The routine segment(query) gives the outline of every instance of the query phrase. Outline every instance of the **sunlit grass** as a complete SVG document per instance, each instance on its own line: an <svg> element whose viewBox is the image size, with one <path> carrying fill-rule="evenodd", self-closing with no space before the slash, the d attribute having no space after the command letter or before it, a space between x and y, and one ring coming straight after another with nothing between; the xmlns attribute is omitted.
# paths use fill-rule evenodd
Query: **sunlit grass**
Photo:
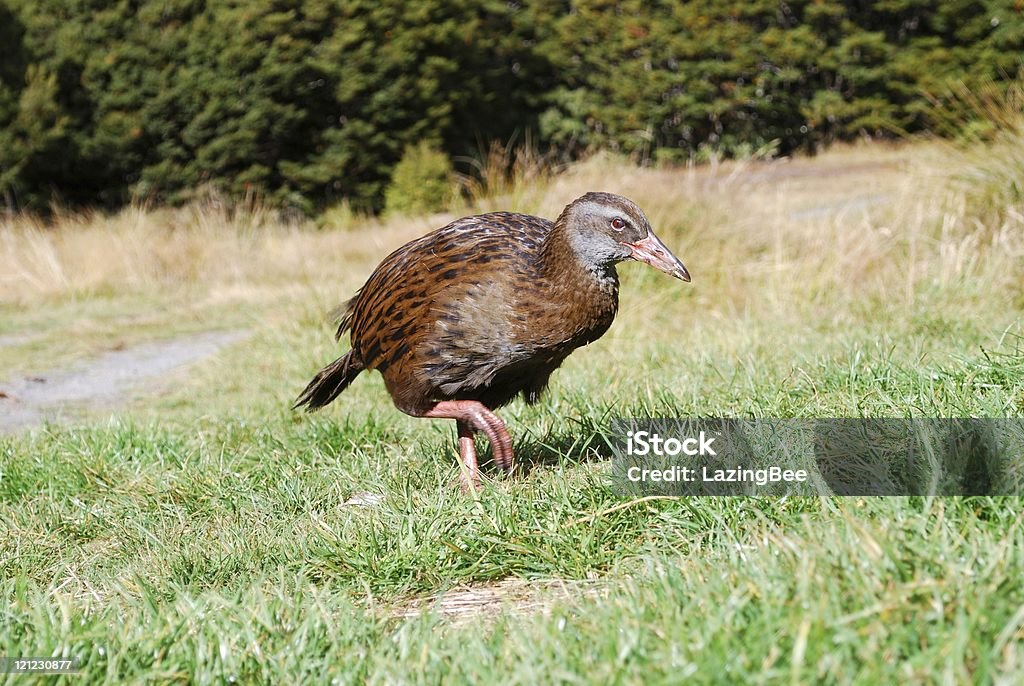
<svg viewBox="0 0 1024 686"><path fill-rule="evenodd" d="M541 404L504 409L524 472L510 481L493 474L477 499L457 490L452 423L412 419L394 411L378 374L364 375L331 408L313 416L294 414L288 406L313 372L338 354L327 312L351 294L385 253L451 217L364 219L341 230L287 223L261 207L232 213L214 204L183 209L62 217L56 227L28 218L0 219L0 337L0 377L47 372L118 346L212 328L248 329L252 336L192 369L125 397L125 409L73 426L50 425L0 438L0 655L67 654L84 660L86 683L129 681L407 683L669 683L686 679L722 683L1015 683L1024 677L1022 530L1019 499L685 499L626 503L605 485L606 464L588 448L612 417L628 414L781 417L1024 416L1024 224L1019 207L1002 195L998 211L977 213L976 191L957 182L970 164L941 144L841 148L811 160L738 162L688 170L639 169L602 155L551 178L502 179L478 207L528 210L550 217L587 189L617 191L635 199L695 276L688 286L637 265L624 265L620 314L608 335L569 358ZM431 609L446 590L492 598L452 616Z"/></svg>

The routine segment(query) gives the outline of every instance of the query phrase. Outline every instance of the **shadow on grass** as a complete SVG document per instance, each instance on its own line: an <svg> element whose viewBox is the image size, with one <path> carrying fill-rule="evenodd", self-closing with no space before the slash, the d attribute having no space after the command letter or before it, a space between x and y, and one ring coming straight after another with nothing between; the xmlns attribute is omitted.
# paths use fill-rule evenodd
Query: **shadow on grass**
<svg viewBox="0 0 1024 686"><path fill-rule="evenodd" d="M537 435L522 430L519 437L514 439L514 449L517 475L528 477L535 469L566 464L580 464L610 460L614 455L611 444L612 419L596 420L592 417L566 419L564 426ZM493 463L491 447L487 445L481 452L481 464L488 473L496 474L499 470ZM488 442L478 442L478 449Z"/></svg>

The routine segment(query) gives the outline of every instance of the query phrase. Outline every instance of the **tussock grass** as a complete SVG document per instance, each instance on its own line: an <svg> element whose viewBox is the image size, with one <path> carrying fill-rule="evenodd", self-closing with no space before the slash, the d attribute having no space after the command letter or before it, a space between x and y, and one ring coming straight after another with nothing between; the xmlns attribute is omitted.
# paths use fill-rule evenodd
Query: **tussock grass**
<svg viewBox="0 0 1024 686"><path fill-rule="evenodd" d="M482 196L464 212L502 208L555 216L569 199L592 189L610 189L637 199L657 227L698 270L702 294L738 308L756 293L759 305L785 309L820 306L857 316L856 305L904 307L948 289L975 291L980 298L999 292L1019 297L1024 250L1024 217L1012 196L998 196L999 220L991 223L973 212L982 179L995 192L1010 187L1021 167L1010 164L987 176L984 170L998 159L991 148L1012 157L1021 146L1000 143L960 157L938 144L909 152L877 146L834 152L818 160L730 163L684 171L631 168L618 158L601 154L553 178L543 179L536 158L522 163L530 168L501 177L502 162L490 160L483 182L495 175L503 180L476 190ZM24 307L38 300L184 287L216 291L311 286L325 298L342 298L386 252L455 215L378 220L362 217L357 228L344 231L316 231L309 225L282 222L272 211L257 207L233 212L213 202L180 209L149 212L133 208L111 216L92 214L62 216L55 228L26 217L0 220L0 270L5 304ZM637 276L646 284L658 275Z"/></svg>
<svg viewBox="0 0 1024 686"><path fill-rule="evenodd" d="M962 211L971 216L983 231L987 226L991 241L1004 244L1014 235L1019 236L1024 210L1024 71L1022 76L1006 85L989 84L986 88L971 90L963 86L954 89L949 97L960 105L954 111L965 111L973 115L972 122L959 121L961 135L946 144L945 157L957 168L952 179L963 196L957 200L966 206Z"/></svg>
<svg viewBox="0 0 1024 686"><path fill-rule="evenodd" d="M403 416L392 408L378 375L363 377L327 412L299 417L287 408L311 373L339 353L326 313L353 292L385 253L455 216L363 218L341 230L288 222L255 205L235 212L211 202L182 209L62 216L54 226L23 217L0 219L0 359L0 376L41 372L116 346L202 328L248 328L252 337L194 369L78 426L50 425L0 438L0 654L65 654L83 659L85 683L130 681L404 683L486 681L509 683L669 683L683 679L720 683L1015 683L1024 677L1022 534L1019 498L975 498L622 500L611 491L595 444L615 416L867 417L1024 416L1024 222L1012 196L992 192L983 208L964 175L1002 151L999 137L970 153L937 143L839 148L813 159L735 162L682 170L636 168L602 155L550 177L504 176L468 209L525 209L551 217L586 190L611 190L634 198L695 275L689 287L635 265L624 265L620 317L604 339L570 357L542 404L505 409L524 474L510 481L495 476L476 499L455 490L454 427Z"/></svg>

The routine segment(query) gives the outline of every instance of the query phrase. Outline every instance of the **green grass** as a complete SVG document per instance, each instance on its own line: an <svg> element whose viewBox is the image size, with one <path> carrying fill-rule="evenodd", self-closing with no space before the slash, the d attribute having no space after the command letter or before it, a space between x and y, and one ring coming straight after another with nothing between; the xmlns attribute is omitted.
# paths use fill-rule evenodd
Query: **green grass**
<svg viewBox="0 0 1024 686"><path fill-rule="evenodd" d="M626 500L608 484L608 464L592 448L616 416L865 417L1024 417L1024 290L1021 224L979 226L920 193L919 163L928 150L868 148L792 162L796 180L742 181L746 172L640 172L621 189L638 200L696 276L690 287L634 265L624 266L621 315L605 338L570 357L541 404L504 409L523 473L509 480L493 473L475 498L458 491L452 423L412 419L394 410L378 375L362 376L333 406L313 416L292 413L288 405L315 369L338 353L323 313L348 294L387 249L428 228L432 220L397 221L359 235L304 230L245 237L244 250L225 238L220 260L237 271L175 267L171 243L154 245L166 269L150 283L110 268L102 278L47 287L42 271L0 306L4 333L33 332L35 339L0 348L0 376L62 367L113 347L209 328L248 328L253 336L191 369L125 398L124 407L69 426L53 424L0 437L0 655L68 655L82 659L82 675L48 678L57 683L680 683L1016 683L1024 679L1024 527L1019 498L701 498ZM546 213L582 188L614 186L610 170L597 164L522 195ZM897 189L895 201L865 213L834 211L814 221L788 219L793 211L862 194L874 184ZM892 168L832 176L863 157L885 159ZM79 251L71 234L53 254L70 265ZM174 236L185 260L197 254L187 234ZM349 502L366 492L381 497L372 507ZM221 234L197 229L197 246ZM13 253L27 275L34 263Z"/></svg>

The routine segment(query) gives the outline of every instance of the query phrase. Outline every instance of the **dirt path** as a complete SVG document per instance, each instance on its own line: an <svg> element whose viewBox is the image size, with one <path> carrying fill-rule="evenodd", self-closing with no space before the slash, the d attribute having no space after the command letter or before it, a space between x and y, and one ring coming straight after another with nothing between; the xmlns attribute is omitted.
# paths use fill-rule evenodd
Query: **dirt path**
<svg viewBox="0 0 1024 686"><path fill-rule="evenodd" d="M164 386L160 378L211 356L224 347L242 340L250 334L246 330L209 332L182 336L170 340L147 343L109 352L66 369L55 370L38 375L0 382L0 431L9 431L36 426L47 420L60 421L75 418L83 409L114 408L143 393L142 386Z"/></svg>
<svg viewBox="0 0 1024 686"><path fill-rule="evenodd" d="M33 333L20 334L14 334L0 335L0 348L5 347L11 347L28 343L33 341L39 338L39 334Z"/></svg>

